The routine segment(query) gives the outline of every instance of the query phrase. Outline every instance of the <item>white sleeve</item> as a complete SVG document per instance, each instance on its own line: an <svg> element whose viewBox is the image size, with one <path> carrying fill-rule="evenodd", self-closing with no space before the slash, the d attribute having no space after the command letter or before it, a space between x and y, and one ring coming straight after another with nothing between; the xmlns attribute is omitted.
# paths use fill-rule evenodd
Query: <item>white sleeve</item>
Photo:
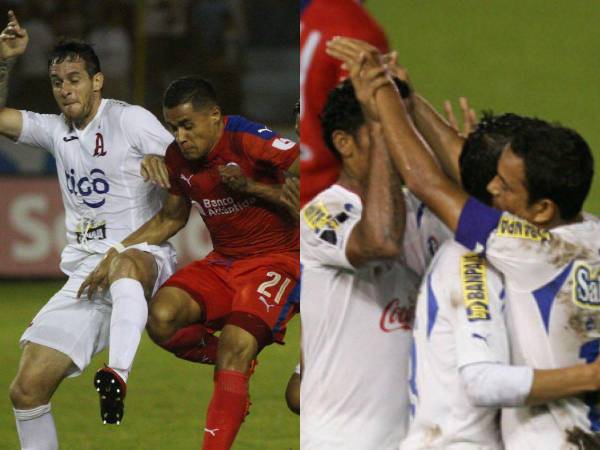
<svg viewBox="0 0 600 450"><path fill-rule="evenodd" d="M461 284L460 297L454 310L455 314L455 340L458 367L480 362L509 363L509 346L503 311L503 285L499 274L491 268L482 256L472 252L461 255L459 262Z"/></svg>
<svg viewBox="0 0 600 450"><path fill-rule="evenodd" d="M42 114L21 110L22 120L22 129L19 137L16 143L24 144L44 149L54 155L55 151L53 140L53 134L59 125L61 125L63 120L61 116L52 114Z"/></svg>
<svg viewBox="0 0 600 450"><path fill-rule="evenodd" d="M324 199L320 196L304 207L301 212L301 260L303 265L320 266L333 266L354 270L346 255L346 247L353 228L359 221L361 217L361 206L351 201L336 198Z"/></svg>
<svg viewBox="0 0 600 450"><path fill-rule="evenodd" d="M403 257L407 266L419 276L423 276L427 269L433 257L439 248L444 242L452 237L452 232L428 209L424 203L419 200L411 193L405 189L403 191L405 198L406 215L405 230L403 240Z"/></svg>
<svg viewBox="0 0 600 450"><path fill-rule="evenodd" d="M524 405L533 385L534 372L532 368L524 366L513 366L487 362L482 362L460 368L460 377L470 402L476 406L485 407L516 407Z"/></svg>
<svg viewBox="0 0 600 450"><path fill-rule="evenodd" d="M122 116L122 126L129 143L140 155L153 154L164 156L168 145L174 140L173 136L169 133L155 116L145 109L139 106L131 105L126 108Z"/></svg>

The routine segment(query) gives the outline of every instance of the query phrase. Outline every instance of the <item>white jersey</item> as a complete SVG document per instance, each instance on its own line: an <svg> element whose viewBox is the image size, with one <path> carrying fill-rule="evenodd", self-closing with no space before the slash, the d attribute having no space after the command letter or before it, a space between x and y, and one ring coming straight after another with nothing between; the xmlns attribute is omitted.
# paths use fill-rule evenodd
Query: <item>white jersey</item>
<svg viewBox="0 0 600 450"><path fill-rule="evenodd" d="M164 155L167 147L173 140L172 136L151 113L141 107L114 100L103 99L94 118L82 131L70 126L63 115L39 114L22 110L23 126L18 142L46 149L55 157L60 187L66 215L67 245L62 254L61 269L69 276L82 258L92 254L104 253L112 243L119 242L151 218L161 207L160 189L144 181L140 174L141 159L146 154Z"/></svg>
<svg viewBox="0 0 600 450"><path fill-rule="evenodd" d="M488 208L470 198L463 211L457 231L457 239L469 248L485 249L486 259L504 274L507 297L507 319L510 333L513 363L531 366L536 369L554 369L592 361L597 357L600 344L600 222L591 220L555 228L550 231L540 230L517 217ZM507 409L503 412L503 439L507 449L577 449L578 434L600 432L600 413L595 405L594 394L564 399L539 406Z"/></svg>
<svg viewBox="0 0 600 450"><path fill-rule="evenodd" d="M508 341L503 316L503 286L499 274L486 264L485 259L453 241L447 241L439 250L422 282L417 303L414 330L414 347L411 353L410 393L412 418L408 435L400 446L401 450L427 449L478 450L501 449L498 410L471 405L460 379L459 368L473 363L488 362L509 363Z"/></svg>
<svg viewBox="0 0 600 450"><path fill-rule="evenodd" d="M419 262L426 264L427 256L411 254L409 248L424 250L432 238L441 243L449 234L414 238L414 233L432 229L430 222L438 220L426 209L417 220L414 200L407 199L408 217L405 244L405 261L372 263L356 270L346 258L346 246L353 228L361 219L362 207L360 197L338 185L333 185L313 199L301 212L301 244L302 284L301 299L302 345L304 362L301 391L301 449L394 450L406 432L408 413L407 379L412 323L419 276L407 267L408 262L418 270Z"/></svg>

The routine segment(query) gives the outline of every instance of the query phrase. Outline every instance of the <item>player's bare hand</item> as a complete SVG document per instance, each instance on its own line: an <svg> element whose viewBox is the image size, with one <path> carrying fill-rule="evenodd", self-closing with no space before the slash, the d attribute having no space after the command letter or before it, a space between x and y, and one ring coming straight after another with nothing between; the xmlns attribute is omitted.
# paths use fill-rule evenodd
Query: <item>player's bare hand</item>
<svg viewBox="0 0 600 450"><path fill-rule="evenodd" d="M107 289L109 284L108 275L113 258L119 253L115 250L112 249L107 252L105 257L86 278L81 285L76 297L81 298L87 290L87 299L91 300L96 292L102 293Z"/></svg>
<svg viewBox="0 0 600 450"><path fill-rule="evenodd" d="M148 181L165 189L170 188L170 185L168 171L163 157L156 155L145 155L143 159L142 159L140 172L145 181Z"/></svg>
<svg viewBox="0 0 600 450"><path fill-rule="evenodd" d="M381 54L377 48L366 42L360 40L344 37L335 37L327 42L327 54L343 62L347 70L351 71L353 66L359 64L363 64L365 69L382 65L382 61Z"/></svg>
<svg viewBox="0 0 600 450"><path fill-rule="evenodd" d="M300 178L293 176L286 177L286 178L281 190L280 197L281 202L285 205L287 209L290 214L295 220L299 220L300 200Z"/></svg>
<svg viewBox="0 0 600 450"><path fill-rule="evenodd" d="M230 189L236 191L241 192L245 191L248 187L248 179L243 175L240 167L236 164L231 164L224 166L218 166L219 173L221 177L222 182L226 184Z"/></svg>
<svg viewBox="0 0 600 450"><path fill-rule="evenodd" d="M444 103L444 108L448 122L457 132L461 133L465 136L467 136L477 127L477 115L474 109L471 108L466 97L459 97L459 104L461 111L463 123L462 131L460 128L456 117L454 113L452 104L448 99Z"/></svg>
<svg viewBox="0 0 600 450"><path fill-rule="evenodd" d="M29 38L26 29L22 28L19 23L14 13L11 9L8 13L8 24L0 34L0 59L8 59L17 57L25 52Z"/></svg>
<svg viewBox="0 0 600 450"><path fill-rule="evenodd" d="M393 51L382 56L382 60L388 71L392 76L397 78L409 84L410 86L410 79L409 74L406 68L399 64L397 51Z"/></svg>

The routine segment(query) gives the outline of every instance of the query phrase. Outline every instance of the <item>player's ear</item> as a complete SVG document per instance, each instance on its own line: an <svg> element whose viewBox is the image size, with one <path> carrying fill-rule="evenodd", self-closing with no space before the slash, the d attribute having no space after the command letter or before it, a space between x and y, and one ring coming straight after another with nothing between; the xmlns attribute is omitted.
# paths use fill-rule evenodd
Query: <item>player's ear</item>
<svg viewBox="0 0 600 450"><path fill-rule="evenodd" d="M103 73L99 72L92 77L92 79L93 91L96 92L100 91L103 87L104 77Z"/></svg>
<svg viewBox="0 0 600 450"><path fill-rule="evenodd" d="M353 152L354 148L354 140L351 135L344 131L340 130L335 130L332 134L332 141L335 147L342 157L342 158L346 158L350 156Z"/></svg>
<svg viewBox="0 0 600 450"><path fill-rule="evenodd" d="M557 218L560 217L560 211L558 207L555 202L546 198L542 198L544 199L537 200L531 207L534 213L532 222L537 225L546 225L552 222Z"/></svg>
<svg viewBox="0 0 600 450"><path fill-rule="evenodd" d="M210 118L212 122L216 124L220 122L222 118L222 113L220 107L217 105L215 105L211 107L210 112Z"/></svg>

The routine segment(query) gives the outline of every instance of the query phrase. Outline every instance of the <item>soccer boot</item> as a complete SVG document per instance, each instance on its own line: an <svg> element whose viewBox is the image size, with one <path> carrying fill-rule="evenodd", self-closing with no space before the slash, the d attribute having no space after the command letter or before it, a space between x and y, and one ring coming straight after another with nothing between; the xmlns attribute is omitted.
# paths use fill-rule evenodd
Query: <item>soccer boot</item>
<svg viewBox="0 0 600 450"><path fill-rule="evenodd" d="M101 418L104 424L120 424L123 418L124 412L124 400L126 393L126 384L120 376L115 371L110 368L105 366L97 371L94 380L94 386L99 395L100 403L100 410Z"/></svg>

